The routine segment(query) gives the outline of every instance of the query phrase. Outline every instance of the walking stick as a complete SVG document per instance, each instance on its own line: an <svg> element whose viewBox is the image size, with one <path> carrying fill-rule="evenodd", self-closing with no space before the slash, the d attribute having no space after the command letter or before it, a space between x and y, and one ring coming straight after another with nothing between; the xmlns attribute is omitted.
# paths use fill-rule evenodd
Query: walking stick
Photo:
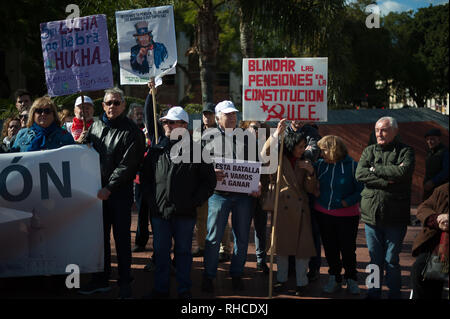
<svg viewBox="0 0 450 319"><path fill-rule="evenodd" d="M154 84L151 89L152 98L153 106L154 127L155 133L155 145L158 144L158 131L157 127L156 110L156 90L154 86Z"/></svg>
<svg viewBox="0 0 450 319"><path fill-rule="evenodd" d="M81 96L81 108L83 123L83 131L86 131L86 125L87 127L86 121L85 114L84 97L83 92L80 92Z"/></svg>
<svg viewBox="0 0 450 319"><path fill-rule="evenodd" d="M275 197L274 210L272 228L271 238L270 259L269 285L269 298L272 298L273 266L273 261L275 245L275 237L276 225L278 209L279 191L280 187L280 181L281 177L283 153L284 145L284 131L281 137L281 142L278 167L276 184L275 189Z"/></svg>

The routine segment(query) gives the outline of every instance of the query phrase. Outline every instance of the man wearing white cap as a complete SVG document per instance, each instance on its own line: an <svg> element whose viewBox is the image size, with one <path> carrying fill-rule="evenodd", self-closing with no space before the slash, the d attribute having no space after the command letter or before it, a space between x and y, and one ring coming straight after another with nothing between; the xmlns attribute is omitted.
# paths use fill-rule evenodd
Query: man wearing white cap
<svg viewBox="0 0 450 319"><path fill-rule="evenodd" d="M196 220L196 209L211 196L216 185L216 177L214 171L213 164L197 163L193 161L192 147L188 151L191 153L186 162L183 158L180 162L173 160L182 153L174 151L173 147L188 138L191 146L194 145L187 129L189 121L189 117L185 110L179 106L172 107L165 116L161 118L158 124L158 130L165 133L155 144L153 120L153 108L152 97L150 93L146 100L145 109L145 117L152 145L145 158L141 173L141 185L144 195L147 199L151 218L153 232L154 260L156 267L154 274L154 287L150 297L157 299L169 297L170 275L170 253L173 239L176 264L176 273L178 298L191 298L191 290L192 283L190 275L192 262L192 242L193 232ZM178 139L179 132L174 132L176 128L181 128L182 141ZM173 134L174 139L170 139Z"/></svg>
<svg viewBox="0 0 450 319"><path fill-rule="evenodd" d="M67 129L72 135L75 141L77 141L84 130L86 130L92 125L93 121L94 108L92 99L88 96L84 96L84 104L81 95L76 100L74 106L74 112L75 116L72 122L67 124ZM86 123L85 129L84 127L83 119Z"/></svg>
<svg viewBox="0 0 450 319"><path fill-rule="evenodd" d="M232 228L235 240L234 245L234 249L231 261L230 274L232 278L232 285L233 291L241 291L244 289L242 280L241 278L246 260L248 245L250 227L253 209L253 200L251 196L257 197L260 193L259 191L251 194L219 191L215 191L208 201L208 210L207 233L204 256L204 272L203 277L202 290L206 292L214 292L213 280L216 276L217 269L219 258L219 253L220 245L228 219L230 211L233 215L232 220ZM222 101L216 105L215 110L218 127L222 140L222 158L246 159L248 153L245 145L242 145L243 149L239 151L240 144L233 137L233 132L236 127L237 121L237 110L232 101ZM225 173L221 170L216 170L216 175L217 181L221 181ZM232 150L228 150L228 154L224 149L228 144L232 144Z"/></svg>

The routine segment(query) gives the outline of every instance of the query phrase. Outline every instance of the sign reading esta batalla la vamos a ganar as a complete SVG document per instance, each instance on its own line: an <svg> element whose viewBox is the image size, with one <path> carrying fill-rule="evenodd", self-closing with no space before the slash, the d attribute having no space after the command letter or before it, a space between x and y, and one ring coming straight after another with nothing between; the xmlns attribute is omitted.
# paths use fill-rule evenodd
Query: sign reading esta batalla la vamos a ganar
<svg viewBox="0 0 450 319"><path fill-rule="evenodd" d="M110 57L110 52L106 20L106 16L101 14L65 20L49 22L40 24L41 40L46 80L49 96L56 96L66 95L84 91L89 91L105 89L113 86L113 78Z"/></svg>
<svg viewBox="0 0 450 319"><path fill-rule="evenodd" d="M312 122L316 121L327 122L327 68L328 58L260 58L258 59L243 59L243 120L270 121L278 121L282 119Z"/></svg>

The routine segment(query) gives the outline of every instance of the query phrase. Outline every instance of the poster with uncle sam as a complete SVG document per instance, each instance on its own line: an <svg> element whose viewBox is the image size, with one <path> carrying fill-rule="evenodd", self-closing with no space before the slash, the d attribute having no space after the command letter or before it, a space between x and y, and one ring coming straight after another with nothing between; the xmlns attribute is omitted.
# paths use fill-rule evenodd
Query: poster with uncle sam
<svg viewBox="0 0 450 319"><path fill-rule="evenodd" d="M163 6L158 7L115 12L118 42L120 73L120 84L137 85L146 84L150 78L160 78L167 74L175 74L175 69L177 62L177 53L174 21L173 6Z"/></svg>

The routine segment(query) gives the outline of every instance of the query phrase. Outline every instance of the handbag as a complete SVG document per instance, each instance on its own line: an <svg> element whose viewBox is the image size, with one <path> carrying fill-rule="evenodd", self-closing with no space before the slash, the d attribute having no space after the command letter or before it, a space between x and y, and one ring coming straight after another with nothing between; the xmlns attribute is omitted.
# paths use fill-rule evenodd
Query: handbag
<svg viewBox="0 0 450 319"><path fill-rule="evenodd" d="M422 275L424 280L437 280L444 281L448 280L448 263L442 262L439 255L434 253L429 253L426 264L423 270Z"/></svg>
<svg viewBox="0 0 450 319"><path fill-rule="evenodd" d="M274 211L275 199L275 192L276 194L275 188L275 184L269 184L268 189L263 199L262 205L262 209L265 211Z"/></svg>

